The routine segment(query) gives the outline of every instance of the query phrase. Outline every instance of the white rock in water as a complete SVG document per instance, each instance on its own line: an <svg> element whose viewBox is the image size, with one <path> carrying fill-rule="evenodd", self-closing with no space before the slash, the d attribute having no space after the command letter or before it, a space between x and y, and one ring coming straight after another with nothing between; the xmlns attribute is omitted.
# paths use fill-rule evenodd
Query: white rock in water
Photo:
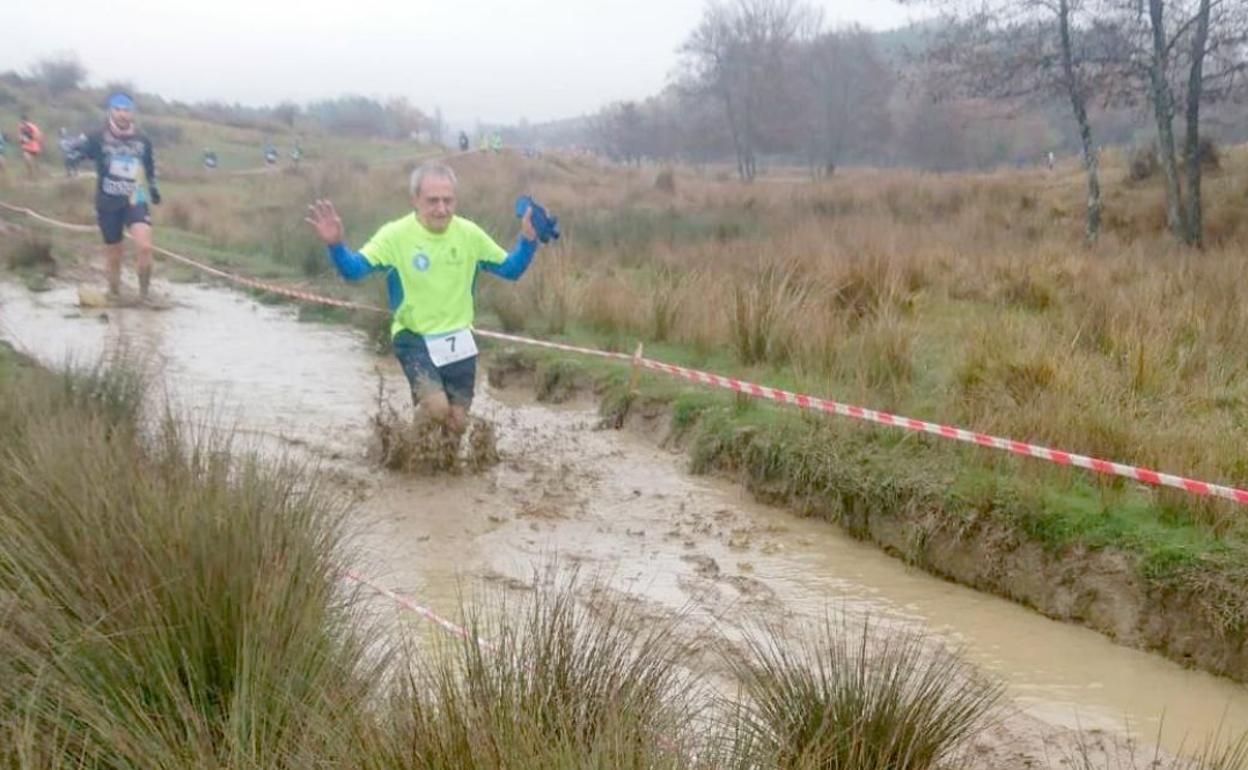
<svg viewBox="0 0 1248 770"><path fill-rule="evenodd" d="M87 286L78 286L78 298L79 306L93 308L102 308L109 306L109 301L106 292L98 288Z"/></svg>

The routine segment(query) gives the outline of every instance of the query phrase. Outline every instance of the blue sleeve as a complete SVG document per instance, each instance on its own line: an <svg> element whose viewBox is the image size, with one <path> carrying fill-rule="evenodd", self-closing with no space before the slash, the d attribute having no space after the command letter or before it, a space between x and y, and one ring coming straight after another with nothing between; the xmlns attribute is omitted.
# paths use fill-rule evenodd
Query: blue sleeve
<svg viewBox="0 0 1248 770"><path fill-rule="evenodd" d="M483 262L479 263L483 270L507 280L515 281L521 277L530 265L537 248L537 243L520 236L516 245L501 263Z"/></svg>
<svg viewBox="0 0 1248 770"><path fill-rule="evenodd" d="M350 251L344 243L340 242L328 246L328 252L339 274L348 281L357 281L366 277L377 269L371 262L360 253Z"/></svg>

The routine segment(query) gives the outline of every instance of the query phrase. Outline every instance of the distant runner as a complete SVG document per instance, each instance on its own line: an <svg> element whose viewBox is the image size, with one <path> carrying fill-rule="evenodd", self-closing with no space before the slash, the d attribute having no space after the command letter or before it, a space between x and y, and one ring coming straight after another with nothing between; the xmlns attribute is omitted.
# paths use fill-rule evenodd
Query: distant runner
<svg viewBox="0 0 1248 770"><path fill-rule="evenodd" d="M36 124L24 114L20 116L18 128L19 145L23 155L23 159L27 172L28 177L35 178L37 171L37 161L42 152L42 132Z"/></svg>
<svg viewBox="0 0 1248 770"><path fill-rule="evenodd" d="M202 155L202 161L204 168L209 170L216 169L218 165L218 157L216 153L209 148L204 148Z"/></svg>
<svg viewBox="0 0 1248 770"><path fill-rule="evenodd" d="M128 229L137 247L137 272L141 299L146 300L149 292L152 268L152 232L149 203L160 205L161 198L156 182L155 166L151 142L136 126L133 120L134 102L127 94L117 93L108 99L108 118L105 126L87 135L81 149L83 155L95 162L97 177L96 207L98 223L105 245L106 267L109 294L114 299L119 297L124 232Z"/></svg>
<svg viewBox="0 0 1248 770"><path fill-rule="evenodd" d="M278 152L276 148L272 143L267 143L264 149L264 158L267 165L276 165L278 158Z"/></svg>
<svg viewBox="0 0 1248 770"><path fill-rule="evenodd" d="M2 132L0 132L0 174L4 174L7 175L7 160L8 136Z"/></svg>
<svg viewBox="0 0 1248 770"><path fill-rule="evenodd" d="M470 143L468 135L465 131L461 130L458 136L458 145L461 152L465 152L469 149Z"/></svg>
<svg viewBox="0 0 1248 770"><path fill-rule="evenodd" d="M552 231L545 233L546 238L557 237L553 223L537 205L524 198L520 232L515 246L509 254L475 223L455 215L457 181L452 169L433 161L420 166L412 173L409 186L414 212L382 226L357 253L346 246L343 224L331 201L319 200L310 206L307 220L327 247L334 265L345 279L355 281L377 272L386 274L392 319L391 329L394 350L408 380L414 402L420 407L418 413L437 422L450 446L456 448L467 426L467 415L475 390L477 350L471 328L474 318L474 289L478 273L485 272L513 281L521 277L530 264L543 233L534 223L549 223Z"/></svg>
<svg viewBox="0 0 1248 770"><path fill-rule="evenodd" d="M293 144L290 154L291 161L294 166L299 166L303 156L303 152L298 139Z"/></svg>

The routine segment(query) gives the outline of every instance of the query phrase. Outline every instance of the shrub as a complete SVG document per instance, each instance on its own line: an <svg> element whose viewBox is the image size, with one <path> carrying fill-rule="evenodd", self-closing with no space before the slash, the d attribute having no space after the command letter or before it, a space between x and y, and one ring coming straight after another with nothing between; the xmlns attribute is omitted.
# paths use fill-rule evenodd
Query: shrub
<svg viewBox="0 0 1248 770"><path fill-rule="evenodd" d="M44 237L31 233L25 233L5 241L5 260L9 269L17 271L36 271L51 275L56 273L56 262L53 256L51 242Z"/></svg>
<svg viewBox="0 0 1248 770"><path fill-rule="evenodd" d="M1199 137L1198 146L1198 153L1202 169L1209 171L1215 171L1221 169L1221 151L1215 140L1210 137ZM1191 161L1189 148L1185 141L1183 145L1184 161L1185 166L1190 165Z"/></svg>
<svg viewBox="0 0 1248 770"><path fill-rule="evenodd" d="M654 185L655 189L670 194L674 194L676 190L675 177L674 170L670 168L664 168L658 172L655 178Z"/></svg>
<svg viewBox="0 0 1248 770"><path fill-rule="evenodd" d="M1128 176L1133 181L1144 181L1156 175L1160 169L1160 163L1156 146L1152 144L1134 146L1128 150Z"/></svg>

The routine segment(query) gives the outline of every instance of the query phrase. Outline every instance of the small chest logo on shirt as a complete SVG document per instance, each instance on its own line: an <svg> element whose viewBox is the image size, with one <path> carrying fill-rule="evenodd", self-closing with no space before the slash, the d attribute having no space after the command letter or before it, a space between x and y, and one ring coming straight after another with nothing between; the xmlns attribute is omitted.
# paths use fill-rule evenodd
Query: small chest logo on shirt
<svg viewBox="0 0 1248 770"><path fill-rule="evenodd" d="M412 259L412 264L415 269L420 272L424 272L428 270L430 266L430 259L424 252L418 252Z"/></svg>

